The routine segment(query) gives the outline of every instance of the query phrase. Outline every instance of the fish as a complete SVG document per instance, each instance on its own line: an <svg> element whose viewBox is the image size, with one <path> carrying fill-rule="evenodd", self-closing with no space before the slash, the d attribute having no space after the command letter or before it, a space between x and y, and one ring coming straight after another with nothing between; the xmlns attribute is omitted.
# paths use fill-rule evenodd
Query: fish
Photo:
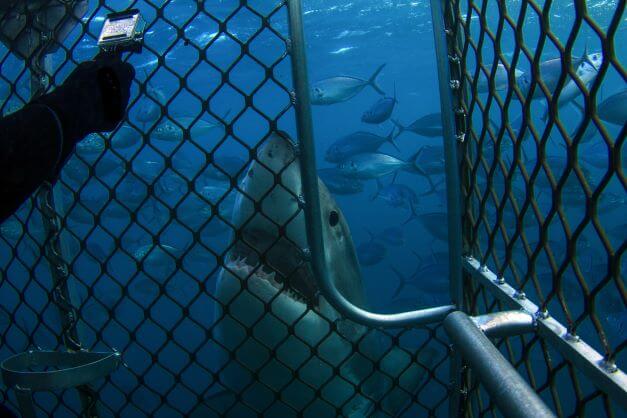
<svg viewBox="0 0 627 418"><path fill-rule="evenodd" d="M407 186L402 184L398 184L393 182L387 185L383 185L382 181L378 178L376 179L377 185L377 192L372 196L371 201L379 198L383 200L392 207L396 208L400 207L410 209L411 212L410 217L405 223L405 224L416 218L417 215L415 209L419 202L418 197L414 190Z"/></svg>
<svg viewBox="0 0 627 418"><path fill-rule="evenodd" d="M142 133L132 127L128 125L124 124L119 127L115 132L110 135L109 140L113 149L126 149L134 146L142 142Z"/></svg>
<svg viewBox="0 0 627 418"><path fill-rule="evenodd" d="M509 85L508 74L506 67L502 64L498 64L494 76L494 89L497 91L502 91L506 90ZM489 81L490 74L484 76L483 72L480 72L481 76L479 78L477 86L477 93L486 93L490 90ZM525 73L519 69L514 69L514 76L516 81Z"/></svg>
<svg viewBox="0 0 627 418"><path fill-rule="evenodd" d="M405 244L404 229L398 226L394 226L386 228L376 235L378 239L386 244L397 247L403 246Z"/></svg>
<svg viewBox="0 0 627 418"><path fill-rule="evenodd" d="M144 270L150 274L152 278L159 277L164 277L174 272L176 267L175 262L183 253L182 249L166 244L161 243L155 244L151 243L137 247L131 254L137 262L142 264Z"/></svg>
<svg viewBox="0 0 627 418"><path fill-rule="evenodd" d="M56 52L63 44L68 35L74 30L88 10L89 4L88 0L78 0L67 6L62 2L33 1L5 2L0 8L0 40L10 51L22 60L30 60L34 53L45 55ZM48 32L52 34L52 42L42 45L42 35ZM44 50L39 51L42 46L45 46Z"/></svg>
<svg viewBox="0 0 627 418"><path fill-rule="evenodd" d="M597 106L597 114L601 120L620 126L624 126L627 122L627 89L622 90L608 97Z"/></svg>
<svg viewBox="0 0 627 418"><path fill-rule="evenodd" d="M407 126L403 126L401 123L394 119L391 119L399 130L396 136L398 136L407 131L412 132L418 135L428 137L442 137L443 133L442 122L440 113L432 113L421 117Z"/></svg>
<svg viewBox="0 0 627 418"><path fill-rule="evenodd" d="M378 334L341 316L319 292L310 262L302 254L307 245L304 213L295 196L302 194L299 162L295 145L285 133L273 132L257 150L257 158L250 166L239 187L248 198L238 199L231 221L239 231L220 271L215 294L216 302L214 337L224 350L237 352L237 357L228 357L220 375L220 384L233 393L240 393L246 388L246 406L263 410L276 400L273 392L287 394L280 401L287 404L278 414L284 418L305 414L327 416L329 405L345 416L379 416L382 411L394 417L411 398L424 374L409 355L396 347L386 347L390 351L384 351ZM350 301L360 307L367 307L359 264L347 221L323 182L318 179L328 272L337 289ZM353 353L353 343L359 341L360 353ZM394 378L403 382L402 388L392 384ZM324 400L315 395L317 390L324 390ZM373 359L377 359L378 369L371 368ZM298 370L299 379L293 379L293 370ZM384 379L381 371L390 375ZM378 404L379 414L373 411Z"/></svg>
<svg viewBox="0 0 627 418"><path fill-rule="evenodd" d="M448 240L448 221L447 214L443 212L433 212L427 213L420 214L417 218L422 226L435 238L439 240L447 242Z"/></svg>
<svg viewBox="0 0 627 418"><path fill-rule="evenodd" d="M380 124L388 120L392 114L395 106L398 101L396 97L396 85L394 88L394 97L385 97L380 99L375 103L371 107L371 108L364 112L362 115L361 121L365 123L374 124Z"/></svg>
<svg viewBox="0 0 627 418"><path fill-rule="evenodd" d="M436 294L444 295L449 293L450 285L446 271L447 264L442 264L437 262L425 264L421 256L412 250L412 252L417 259L417 265L413 273L409 275L403 274L400 270L393 266L389 266L400 281L393 293L393 298L401 296L406 290L410 286L417 288L421 293Z"/></svg>
<svg viewBox="0 0 627 418"><path fill-rule="evenodd" d="M138 121L142 123L145 128L146 124L154 122L161 117L161 105L165 105L167 102L164 92L159 88L153 86L153 84L148 81L146 87L146 96L139 102L138 109L135 116ZM144 70L145 74L146 70Z"/></svg>
<svg viewBox="0 0 627 418"><path fill-rule="evenodd" d="M543 61L539 65L539 76L542 82L550 93L554 94L556 88L560 77L564 69L561 57L558 57ZM531 80L533 76L531 73L523 73L518 79L518 84L521 91L525 97L528 96L528 92L531 84ZM544 93L539 84L535 86L534 93L530 100L540 99L545 97ZM585 50L582 57L573 57L572 63L574 68L578 68L580 64L586 60L587 53Z"/></svg>
<svg viewBox="0 0 627 418"><path fill-rule="evenodd" d="M372 266L378 264L385 259L387 252L387 248L380 242L376 238L374 234L368 230L365 231L369 234L369 241L359 244L356 249L359 262L361 266Z"/></svg>
<svg viewBox="0 0 627 418"><path fill-rule="evenodd" d="M94 242L94 240L88 240L86 243L87 252L100 262L104 262L110 257L114 250L115 249L110 249L109 251L105 251L102 247L99 242Z"/></svg>
<svg viewBox="0 0 627 418"><path fill-rule="evenodd" d="M345 177L337 168L333 167L334 168L324 168L318 170L318 175L325 184L331 193L342 195L349 195L361 193L364 189L364 184L358 180Z"/></svg>
<svg viewBox="0 0 627 418"><path fill-rule="evenodd" d="M428 176L445 174L445 168L444 151L442 146L423 145L416 154L414 161Z"/></svg>
<svg viewBox="0 0 627 418"><path fill-rule="evenodd" d="M334 55L346 54L345 53L350 51L356 49L356 47L350 46L348 47L342 47L336 50L328 52L331 54Z"/></svg>
<svg viewBox="0 0 627 418"><path fill-rule="evenodd" d="M210 122L203 119L198 119L191 117L176 117L176 123L169 119L167 119L156 126L152 131L151 136L159 140L178 143L184 139L184 132L182 127L185 127L193 137L198 137L206 135L216 128L222 128L224 125L220 122Z"/></svg>
<svg viewBox="0 0 627 418"><path fill-rule="evenodd" d="M379 153L363 153L352 156L338 165L338 168L345 177L365 180L370 179L375 179L387 175L392 174L400 170L427 175L413 163L415 155L406 161L387 154Z"/></svg>
<svg viewBox="0 0 627 418"><path fill-rule="evenodd" d="M327 149L325 156L325 161L332 163L340 163L344 161L348 158L358 154L367 153L374 153L386 142L391 144L400 152L394 140L394 128L386 138L369 132L359 131L345 136L333 142Z"/></svg>
<svg viewBox="0 0 627 418"><path fill-rule="evenodd" d="M147 160L137 158L133 160L133 173L145 181L149 182L153 182L159 174L161 174L164 169L165 171L165 165L163 161L159 161Z"/></svg>
<svg viewBox="0 0 627 418"><path fill-rule="evenodd" d="M603 54L600 52L587 55L588 57L579 64L576 70L576 75L582 85L587 89L594 80L603 61ZM565 85L560 94L558 102L558 106L562 106L570 102L581 95L582 91L578 84L572 78L566 85Z"/></svg>
<svg viewBox="0 0 627 418"><path fill-rule="evenodd" d="M230 181L230 179L236 179L238 175L242 175L245 171L244 169L248 162L239 157L231 155L214 155L211 165L210 163L203 172L203 178L221 181Z"/></svg>
<svg viewBox="0 0 627 418"><path fill-rule="evenodd" d="M0 223L0 237L12 241L16 241L22 236L24 229L22 223L14 217L8 217L4 222Z"/></svg>
<svg viewBox="0 0 627 418"><path fill-rule="evenodd" d="M328 105L343 102L352 98L362 91L366 86L370 86L381 95L385 95L384 91L376 84L377 77L385 66L385 64L381 64L376 70L371 77L367 80L356 77L348 76L338 76L320 80L312 85L310 96L312 105Z"/></svg>
<svg viewBox="0 0 627 418"><path fill-rule="evenodd" d="M81 156L85 156L102 153L105 149L105 143L101 135L97 134L90 134L77 143L75 149L77 153Z"/></svg>

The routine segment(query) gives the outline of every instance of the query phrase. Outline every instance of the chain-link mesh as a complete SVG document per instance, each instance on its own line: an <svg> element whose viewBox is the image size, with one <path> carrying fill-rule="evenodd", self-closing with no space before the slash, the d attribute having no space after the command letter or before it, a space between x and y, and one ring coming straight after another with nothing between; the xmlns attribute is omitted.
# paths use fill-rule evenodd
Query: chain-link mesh
<svg viewBox="0 0 627 418"><path fill-rule="evenodd" d="M608 365L622 365L626 359L625 327L627 296L622 272L626 233L624 220L626 179L624 174L625 106L625 50L622 46L625 1L604 2L580 1L569 2L525 0L507 1L455 1L456 27L465 74L466 94L465 112L469 123L463 161L466 242L466 251L557 320L565 325L574 338L580 338L604 355ZM575 367L539 337L519 336L498 341L498 346L559 416L618 416L622 411ZM466 416L495 416L495 406L472 378L472 371L467 372ZM503 310L490 291L469 279L465 291L466 306L474 314Z"/></svg>
<svg viewBox="0 0 627 418"><path fill-rule="evenodd" d="M395 391L402 394L401 416L447 416L448 346L441 327L365 332L355 341L343 340L349 349L336 364L321 356L327 342L339 336L337 321L328 320L329 334L312 343L296 326L311 309L291 324L271 312L276 297L266 301L242 287L237 296L227 302L216 297L216 282L223 268L233 271L242 260L229 256L237 244L246 240L245 225L234 225L231 215L236 202L247 200L262 214L261 198L249 195L240 184L251 162L257 160L261 146L280 131L294 132L287 19L285 2L258 1L189 2L185 8L172 1L131 3L140 9L147 24L143 54L128 57L138 71L126 121L111 135L89 135L66 163L54 188L55 208L59 219L61 252L68 268L67 290L71 304L64 311L54 296L50 266L44 255L49 244L43 221L53 216L33 200L2 225L0 240L1 358L33 348L65 349L64 338L69 329L58 315L69 310L82 348L95 351L120 350L126 366L91 386L98 395L100 416L297 416L346 414L346 409L365 402L385 412L385 398ZM4 115L22 106L32 96L32 80L52 87L62 81L77 64L94 56L96 40L104 15L121 6L115 2L62 2L66 10L74 10L73 25L49 46L29 45L42 34L25 33L12 39L12 49L1 49L1 108ZM39 413L53 417L78 416L82 407L75 390L36 393L35 402ZM244 294L264 313L254 321L245 324L234 312L237 297ZM226 321L235 322L245 336L233 347L216 337L216 328ZM256 335L267 320L286 331L279 341L268 341ZM288 342L307 346L308 356L291 363L281 350ZM41 63L47 76L35 77L33 60L22 59L31 53L30 47L47 55ZM286 236L257 255L262 260L294 243ZM402 374L416 369L423 377L417 388L405 389ZM286 373L279 386L270 386L263 371L272 368ZM366 358L359 376L349 375L346 365L356 357ZM253 365L239 357L250 346L257 347L259 364ZM405 359L394 373L385 365L391 352ZM1 401L15 406L14 394L3 387ZM369 389L374 379L389 382L380 393ZM291 192L281 177L275 174L273 188ZM294 212L289 220L272 221L283 235ZM297 387L309 397L295 400L289 393ZM321 375L312 381L307 368L314 364ZM378 341L380 353L370 354L373 337ZM233 368L244 377L233 386ZM344 396L341 400L332 392L340 388ZM302 259L293 270L303 267Z"/></svg>

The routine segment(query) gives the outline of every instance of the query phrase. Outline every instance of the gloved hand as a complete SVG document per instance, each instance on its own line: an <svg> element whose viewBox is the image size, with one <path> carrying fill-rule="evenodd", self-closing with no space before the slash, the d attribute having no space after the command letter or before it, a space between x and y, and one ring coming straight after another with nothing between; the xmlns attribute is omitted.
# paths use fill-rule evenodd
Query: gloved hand
<svg viewBox="0 0 627 418"><path fill-rule="evenodd" d="M77 141L94 132L112 131L120 122L124 116L130 95L130 85L135 76L135 71L130 64L122 62L119 56L111 54L100 54L94 60L81 63L68 77L65 82L50 93L39 98L36 102L44 104L54 110L60 120L64 133L64 147L63 154L67 155Z"/></svg>

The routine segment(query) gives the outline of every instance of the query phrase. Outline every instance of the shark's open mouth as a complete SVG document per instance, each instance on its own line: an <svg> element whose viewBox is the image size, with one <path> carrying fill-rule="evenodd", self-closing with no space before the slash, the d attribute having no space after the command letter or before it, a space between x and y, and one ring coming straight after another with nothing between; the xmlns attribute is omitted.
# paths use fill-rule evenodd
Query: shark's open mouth
<svg viewBox="0 0 627 418"><path fill-rule="evenodd" d="M225 267L235 273L242 279L253 278L263 280L282 293L296 301L315 307L318 303L318 289L309 263L303 261L300 249L293 243L284 238L270 240L262 239L267 237L258 230L251 234L250 230L246 230L242 239L238 240L231 250L227 259ZM258 245L261 242L266 242L265 246ZM268 248L268 243L272 243Z"/></svg>

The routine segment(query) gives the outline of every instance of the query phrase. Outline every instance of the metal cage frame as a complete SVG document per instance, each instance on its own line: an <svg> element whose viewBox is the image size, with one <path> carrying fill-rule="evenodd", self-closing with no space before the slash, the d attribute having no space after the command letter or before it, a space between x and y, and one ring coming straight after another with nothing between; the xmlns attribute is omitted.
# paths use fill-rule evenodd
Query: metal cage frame
<svg viewBox="0 0 627 418"><path fill-rule="evenodd" d="M610 65L625 81L627 76L615 54L613 42L626 2L619 0L607 33L589 15L584 0L575 0L575 24L564 46L550 30L547 15L553 1L523 0L517 21L499 1L497 31L491 30L491 0L430 0L441 104L448 213L450 304L400 314L378 314L350 303L333 284L326 267L306 60L302 1L284 0L269 8L244 0L226 16L215 16L201 4L181 22L169 19L166 1L162 8L147 2L154 10L146 29L174 28L175 38L163 51L151 45L145 47L157 59L157 68L136 84L140 93L130 102L132 110L148 99L160 116L146 128L129 121L127 127L137 132L142 145L130 153L116 149L116 137L91 139L104 145L95 158L72 157L81 168L78 181L63 177L56 186L46 185L12 220L18 231L12 239L0 239L10 249L13 266L0 268L5 286L20 297L18 305L2 309L14 321L1 330L3 341L23 341L4 348L16 356L3 363L4 379L0 400L18 405L25 417L38 413L98 416L169 413L186 417L201 407L206 415L229 415L242 404L254 415L272 414L275 402L300 417L304 410L285 403L276 389L263 384L277 399L262 409L246 401L248 384L220 409L209 403L226 386L221 377L229 362L214 370L198 361L202 346L211 342L237 362L232 349L213 338L214 324L207 325L193 316L192 308L201 298L220 305L206 284L219 269L228 269L227 256L235 241L219 251L204 243L199 231L215 220L234 232L233 240L244 239L222 210L231 193L248 197L237 182L264 142L282 127L282 118L294 117L303 194L295 197L306 219L308 249L304 249L301 264L310 263L321 293L342 317L369 328L358 341L352 341L352 356L360 353L368 335L376 332L391 343L380 359L371 359L373 370L365 379L380 375L395 382L384 394L373 396L362 385L342 376L354 394L339 406L326 399L320 388L303 380L297 366L290 381L305 385L338 416L355 398L364 398L380 410L383 397L400 388L409 403L400 412L470 417L502 414L521 417L581 414L592 401L601 398L608 417L617 409L627 409L627 375L615 365L616 355L624 352L625 340L612 347L593 309L573 319L562 286L565 271L572 267L586 297L593 299L609 283L615 283L623 304L627 298L621 275L620 261L626 241L614 248L598 219L597 204L612 175L626 188L620 154L626 127L614 139L597 114L596 96ZM11 86L11 97L26 102L14 85L27 77L32 98L44 93L66 70L49 62L51 46L59 47L71 67L75 62L72 53L82 36L94 37L89 28L96 10L83 22L72 14L77 1L65 1L67 19L77 20L82 32L71 46L55 45L51 33L41 33L41 45L12 81L1 75ZM608 252L608 275L591 290L576 260L577 241L591 221ZM575 155L589 124L596 126L611 155L607 175L598 187L591 187ZM573 47L580 27L585 23L599 36L605 58L591 84L583 83L571 68ZM411 360L407 367L419 366L428 377L413 394L398 385L398 378L386 372L382 359L397 345ZM163 254L184 274L202 283L185 303L168 288L175 279L173 271L158 281L148 267L149 257ZM572 82L584 97L585 117L572 137L559 117L560 94ZM570 230L561 197L571 172L575 174L587 202L586 220ZM146 385L146 376L155 366L142 371L122 361L126 350L143 350L173 384L162 391ZM542 48L547 39L559 50L562 68L554 91L540 80ZM554 126L562 136L569 157L564 172L554 176L545 158L546 145ZM196 190L200 173L210 165L226 178L229 187L214 201ZM183 39L200 56L182 75L163 58ZM567 258L559 265L547 238L549 223L556 216L565 224ZM225 130L210 150L191 138L207 113ZM202 167L190 176L174 166L173 157L187 143L203 155ZM237 131L236 124L250 110L262 119L267 131L250 145ZM221 166L215 154L229 140L246 150L248 160L236 170ZM550 293L535 304L530 287L541 289L535 264L542 253L549 257L552 270ZM238 45L241 53L222 68L206 56L220 36ZM197 230L185 224L178 212L192 196L211 213ZM186 124L169 117L169 109L183 92L199 103L200 109ZM218 74L219 84L208 93L196 92L186 81L202 64ZM158 296L147 306L140 305L129 288L141 273L158 286ZM256 93L270 83L280 91L284 104L271 116L253 100ZM145 146L163 160L163 167L148 181L133 168ZM212 106L224 86L236 93L245 103L233 116L221 115ZM217 34L202 45L188 38L183 28L200 17L217 27ZM167 121L183 139L167 153L152 145L150 137ZM253 88L243 88L233 79L239 63L250 59L264 76ZM197 246L215 258L213 270L201 277L183 262ZM160 240L174 221L191 234L193 243L180 252ZM546 171L555 206L545 218L533 192L538 178ZM251 53L255 39L266 33L282 46L270 64ZM538 50L534 54L523 40L526 13L536 13L542 24ZM577 392L569 410L564 410L555 374L567 369ZM204 342L188 350L174 335L183 322L202 330ZM155 93L149 81L162 69L178 82L168 99ZM533 124L531 105L537 91L546 97L548 120L544 132ZM136 265L136 271L126 283L115 280L109 266L119 255ZM578 327L590 317L603 344L603 355L577 335ZM175 203L155 192L167 175L184 183L182 195ZM134 337L148 321L167 339L152 350ZM162 325L151 311L165 300L183 314L171 325ZM108 200L101 205L81 201L81 193L91 179L107 192ZM120 324L114 312L126 303L137 307L145 318L136 325ZM241 40L230 28L242 12L259 22L253 33ZM114 280L122 299L106 302L93 289L103 277ZM152 243L133 251L120 239L134 226L150 237ZM524 56L531 64L533 77L529 89L523 92L513 71ZM103 254L84 244L96 230L112 239L116 249ZM524 232L525 214L533 212L541 233L540 242L532 249ZM124 170L112 184L99 178L99 171L109 158L120 162ZM540 346L548 376L543 384L536 379L529 357ZM196 364L209 385L197 392L182 374ZM513 246L523 241L530 268L522 274L512 259ZM506 29L515 33L515 49L511 62L502 55L500 41ZM109 347L105 333L114 325L129 335L125 346ZM118 196L130 175L136 178L131 184L147 191L132 202ZM514 99L520 101L524 118L520 130L513 129L507 110ZM162 362L159 354L169 348L187 359L178 371ZM23 294L36 285L50 299L45 306L31 306ZM540 162L527 170L523 141L531 135ZM101 220L116 209L129 222L120 230L109 229ZM100 271L95 279L85 279L80 271L82 255L90 258ZM404 335L422 331L425 339L418 347L402 348ZM11 268L23 269L30 278L22 288L7 277ZM183 406L167 400L177 389L190 395L196 404ZM498 64L508 69L506 94L496 92ZM48 386L39 384L44 373L30 370L42 363L56 369ZM107 315L101 326L83 317L94 304ZM521 202L514 194L514 177L520 169L527 192ZM38 334L54 335L56 344L51 352L39 349ZM418 356L432 345L447 354L424 363ZM163 207L167 220L147 222L143 214L150 203L153 214ZM131 386L125 389L110 374L121 364ZM132 397L145 390L160 406L149 408ZM34 313L34 325L14 323L20 309ZM88 218L86 232L74 229L72 218L79 212ZM494 46L494 60L485 64L481 55L486 41ZM441 391L436 400L426 401L421 395L429 384ZM567 324L549 314L555 301L563 307ZM289 64L292 85L276 76L275 70ZM501 233L506 244L504 260L494 253ZM252 331L255 324L239 324L248 330L247 340L263 345ZM514 228L505 225L506 205L513 207ZM487 79L488 98L479 97L479 78ZM513 150L511 162L504 161L501 154L508 140ZM117 401L113 406L97 401L102 391ZM50 324L50 310L61 315L60 326ZM503 193L497 191L496 174L505 176ZM492 120L491 107L498 108L502 117L498 124ZM550 356L550 346L562 357L556 367ZM477 174L484 170L487 186L478 185ZM591 390L580 383L580 373L595 387ZM340 374L341 365L327 364L334 374ZM496 212L496 226L490 223L488 210ZM25 247L34 247L34 256L24 256ZM230 315L226 308L216 323ZM53 395L31 393L48 389ZM488 234L485 248L481 227ZM309 348L316 353L322 343ZM257 379L258 370L247 370ZM275 177L275 187L284 185ZM78 251L71 248L78 241Z"/></svg>

